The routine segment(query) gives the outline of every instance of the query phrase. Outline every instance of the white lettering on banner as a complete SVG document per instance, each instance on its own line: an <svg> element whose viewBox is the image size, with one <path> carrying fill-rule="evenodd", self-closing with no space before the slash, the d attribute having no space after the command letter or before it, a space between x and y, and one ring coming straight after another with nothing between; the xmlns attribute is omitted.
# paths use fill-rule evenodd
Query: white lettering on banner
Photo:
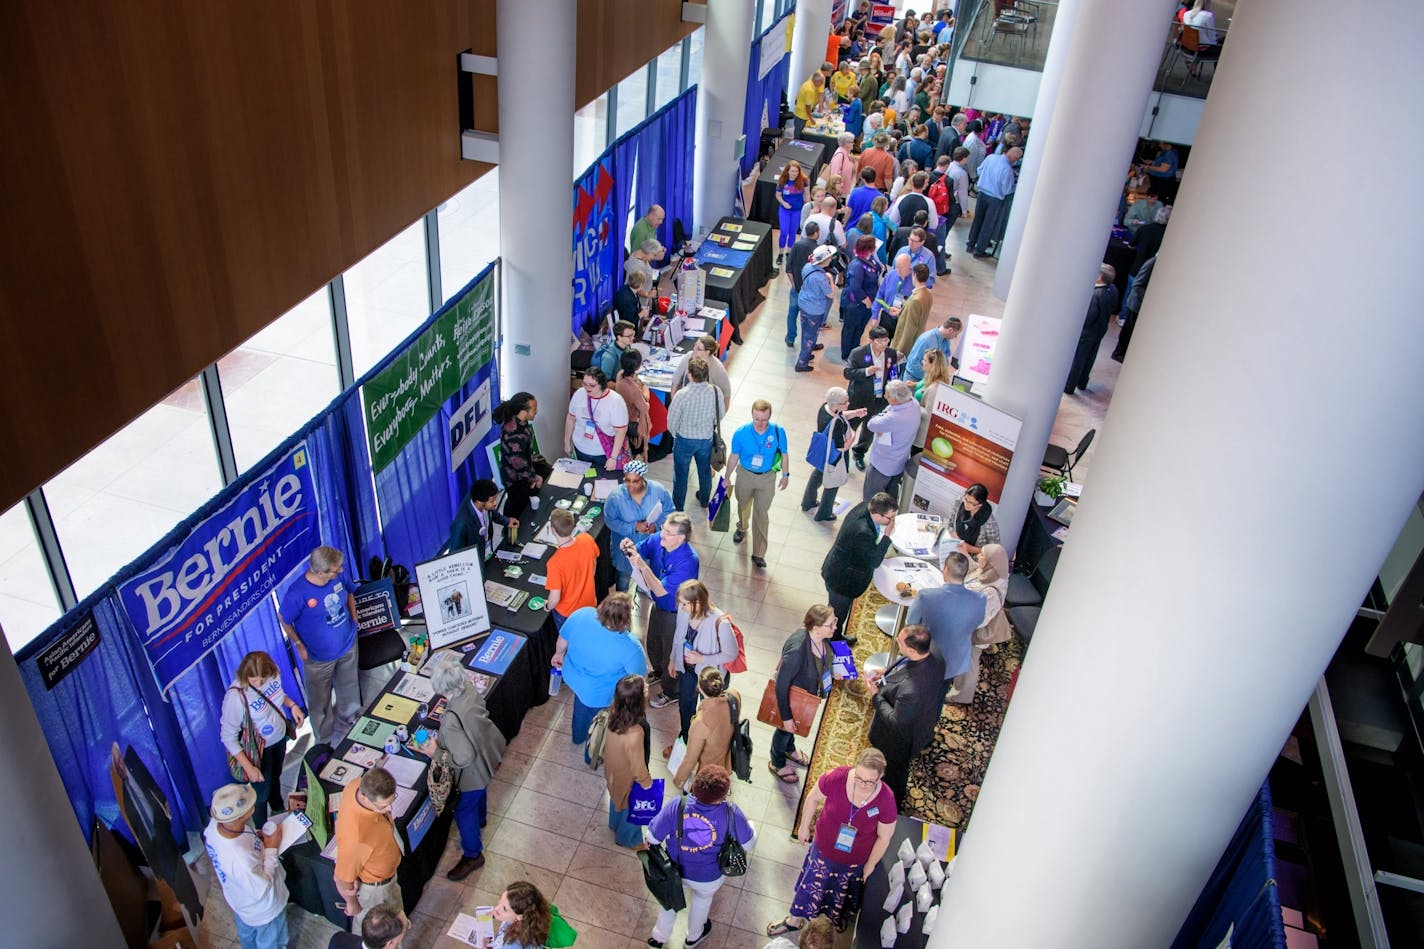
<svg viewBox="0 0 1424 949"><path fill-rule="evenodd" d="M188 608L216 586L255 548L304 505L300 481L296 475L288 474L281 477L270 491L265 481L261 487L257 505L240 513L203 546L202 550L188 558L176 572L168 571L149 578L136 587L135 591L144 604L147 620L145 636L161 631L182 617ZM229 597L245 588L245 582L240 589L229 591Z"/></svg>
<svg viewBox="0 0 1424 949"><path fill-rule="evenodd" d="M449 425L449 435L452 472L456 470L470 455L478 444L491 429L491 383L488 379L475 389L475 392L453 412Z"/></svg>

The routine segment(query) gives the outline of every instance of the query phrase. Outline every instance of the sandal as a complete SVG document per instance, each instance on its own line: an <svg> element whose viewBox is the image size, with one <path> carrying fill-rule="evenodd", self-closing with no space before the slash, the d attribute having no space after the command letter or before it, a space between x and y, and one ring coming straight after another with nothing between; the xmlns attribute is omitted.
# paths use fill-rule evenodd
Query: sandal
<svg viewBox="0 0 1424 949"><path fill-rule="evenodd" d="M795 771L778 771L775 765L768 761L766 764L766 769L776 776L776 780L780 781L785 784L794 784L798 781Z"/></svg>
<svg viewBox="0 0 1424 949"><path fill-rule="evenodd" d="M787 754L788 760L797 765L803 767L808 767L810 763L810 759L802 752L798 750L794 750Z"/></svg>
<svg viewBox="0 0 1424 949"><path fill-rule="evenodd" d="M803 927L791 924L789 917L784 917L781 921L767 925L766 934L770 937L774 937L798 931Z"/></svg>

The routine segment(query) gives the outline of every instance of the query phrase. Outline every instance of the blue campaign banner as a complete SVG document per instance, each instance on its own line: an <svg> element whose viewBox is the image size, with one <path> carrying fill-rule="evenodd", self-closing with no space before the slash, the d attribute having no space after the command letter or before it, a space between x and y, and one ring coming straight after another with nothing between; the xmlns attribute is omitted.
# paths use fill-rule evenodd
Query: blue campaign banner
<svg viewBox="0 0 1424 949"><path fill-rule="evenodd" d="M504 674L526 641L525 637L508 631L496 629L482 642L475 646L476 653L467 663L473 668L497 676Z"/></svg>
<svg viewBox="0 0 1424 949"><path fill-rule="evenodd" d="M299 443L262 475L251 480L248 488L193 528L149 569L117 588L123 607L138 633L160 688L166 691L182 674L207 655L247 614L293 572L304 567L312 550L321 543L317 494L305 441Z"/></svg>
<svg viewBox="0 0 1424 949"><path fill-rule="evenodd" d="M573 185L573 229L574 279L573 326L575 331L591 326L598 320L603 301L611 301L617 286L622 236L616 221L614 194L613 155L607 154Z"/></svg>

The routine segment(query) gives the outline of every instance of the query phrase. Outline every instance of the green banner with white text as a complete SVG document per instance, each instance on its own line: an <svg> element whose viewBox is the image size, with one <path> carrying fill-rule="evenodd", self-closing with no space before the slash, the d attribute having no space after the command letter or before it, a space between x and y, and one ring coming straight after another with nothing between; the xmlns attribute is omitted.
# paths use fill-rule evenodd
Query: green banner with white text
<svg viewBox="0 0 1424 949"><path fill-rule="evenodd" d="M420 336L385 369L361 387L373 470L383 470L459 388L493 357L495 336L494 280L487 276L448 306Z"/></svg>

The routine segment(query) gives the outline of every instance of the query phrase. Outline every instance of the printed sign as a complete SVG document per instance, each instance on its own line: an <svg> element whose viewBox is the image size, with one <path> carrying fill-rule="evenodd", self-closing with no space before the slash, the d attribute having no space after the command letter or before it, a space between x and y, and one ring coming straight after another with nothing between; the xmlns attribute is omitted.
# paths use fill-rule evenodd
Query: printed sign
<svg viewBox="0 0 1424 949"><path fill-rule="evenodd" d="M441 648L486 632L491 628L488 612L488 605L483 592L483 579L478 546L474 546L416 565L416 571L431 647Z"/></svg>
<svg viewBox="0 0 1424 949"><path fill-rule="evenodd" d="M790 18L788 17L787 29L769 29L761 38L759 42L759 62L758 79L764 78L777 64L781 62L789 48L790 27Z"/></svg>
<svg viewBox="0 0 1424 949"><path fill-rule="evenodd" d="M433 801L428 795L425 800L414 816L410 818L405 829L407 846L405 851L409 853L418 848L425 835L432 826L435 815L435 810Z"/></svg>
<svg viewBox="0 0 1424 949"><path fill-rule="evenodd" d="M354 595L358 636L363 636L397 628L399 622L399 612L396 602L393 582L389 577L361 585Z"/></svg>
<svg viewBox="0 0 1424 949"><path fill-rule="evenodd" d="M643 788L636 780L630 788L628 802L628 822L632 824L649 825L661 809L663 801L665 781L661 778L653 779L649 788Z"/></svg>
<svg viewBox="0 0 1424 949"><path fill-rule="evenodd" d="M87 613L76 626L35 656L35 662L47 690L51 690L68 675L97 647L101 638L99 629L92 613Z"/></svg>
<svg viewBox="0 0 1424 949"><path fill-rule="evenodd" d="M931 416L911 504L911 510L951 516L965 488L975 483L984 484L993 503L998 504L1021 426L1021 420L947 384L939 383L931 406Z"/></svg>
<svg viewBox="0 0 1424 949"><path fill-rule="evenodd" d="M452 415L449 425L451 468L452 473L469 457L491 428L491 380L486 379L465 402L460 405Z"/></svg>
<svg viewBox="0 0 1424 949"><path fill-rule="evenodd" d="M255 607L295 571L305 568L310 552L320 544L318 502L307 447L302 441L235 497L195 527L152 567L118 588L124 610L137 630L160 687L164 690L208 653Z"/></svg>
<svg viewBox="0 0 1424 949"><path fill-rule="evenodd" d="M971 313L967 319L959 354L960 364L957 374L972 381L978 389L989 378L1000 333L1001 319Z"/></svg>
<svg viewBox="0 0 1424 949"><path fill-rule="evenodd" d="M509 668L513 660L522 648L526 640L524 636L504 630L496 629L484 642L479 644L465 664L470 667L497 676L503 675Z"/></svg>
<svg viewBox="0 0 1424 949"><path fill-rule="evenodd" d="M361 387L373 470L379 472L398 456L401 450L467 381L494 356L495 320L493 283L487 276L446 307L433 323L383 371Z"/></svg>
<svg viewBox="0 0 1424 949"><path fill-rule="evenodd" d="M622 282L619 270L621 259L622 228L618 226L615 196L614 157L607 153L573 186L573 206L574 276L572 325L574 334L596 323L605 304L611 302L616 288Z"/></svg>

